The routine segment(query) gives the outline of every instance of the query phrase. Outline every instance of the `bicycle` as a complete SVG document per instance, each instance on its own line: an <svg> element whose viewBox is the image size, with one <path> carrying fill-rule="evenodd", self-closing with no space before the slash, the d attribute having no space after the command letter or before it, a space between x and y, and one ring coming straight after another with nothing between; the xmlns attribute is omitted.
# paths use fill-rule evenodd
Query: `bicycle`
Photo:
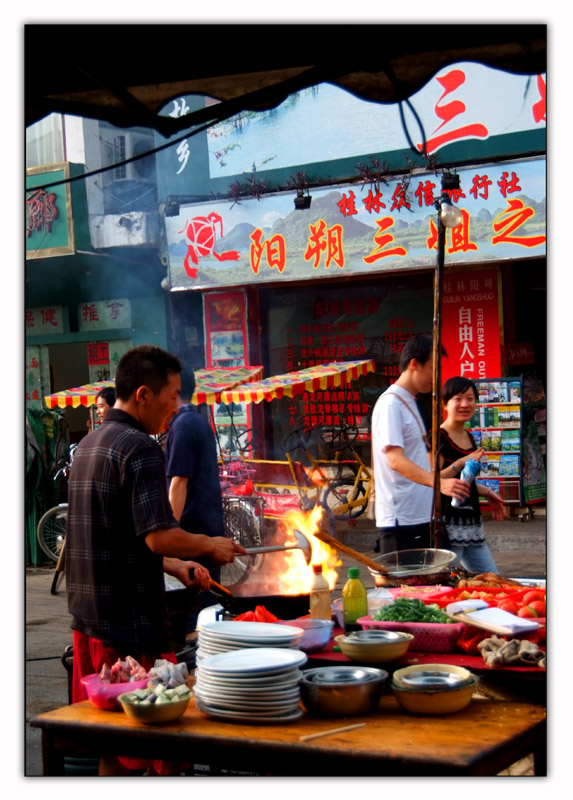
<svg viewBox="0 0 573 800"><path fill-rule="evenodd" d="M42 550L49 559L57 564L51 587L51 594L56 594L63 578L65 561L64 550L67 522L68 503L61 503L47 510L39 520L37 528L37 539ZM68 459L60 462L52 480L57 481L62 477L68 478L72 463L76 445L70 445Z"/></svg>
<svg viewBox="0 0 573 800"><path fill-rule="evenodd" d="M343 519L354 519L364 513L368 504L372 481L371 468L367 466L353 446L359 432L355 426L341 426L313 429L297 429L290 434L285 441L289 463L294 463L292 456L298 450L302 450L310 466L305 468L310 481L322 487L319 502L327 507L335 517ZM315 457L309 448L313 445L320 446L329 458Z"/></svg>

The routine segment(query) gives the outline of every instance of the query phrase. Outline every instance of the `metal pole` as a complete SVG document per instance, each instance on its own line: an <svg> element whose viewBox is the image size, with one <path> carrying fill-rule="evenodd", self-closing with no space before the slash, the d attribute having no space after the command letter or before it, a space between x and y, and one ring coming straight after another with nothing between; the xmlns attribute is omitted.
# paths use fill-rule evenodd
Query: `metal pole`
<svg viewBox="0 0 573 800"><path fill-rule="evenodd" d="M440 476L438 457L439 433L441 421L441 355L442 347L441 343L442 325L441 311L443 287L443 274L445 250L445 240L446 230L440 218L441 199L436 204L438 211L438 226L437 259L434 280L434 308L433 331L433 381L432 432L432 463L434 471L434 487L432 517L432 542L434 547L440 547L440 527L441 509Z"/></svg>

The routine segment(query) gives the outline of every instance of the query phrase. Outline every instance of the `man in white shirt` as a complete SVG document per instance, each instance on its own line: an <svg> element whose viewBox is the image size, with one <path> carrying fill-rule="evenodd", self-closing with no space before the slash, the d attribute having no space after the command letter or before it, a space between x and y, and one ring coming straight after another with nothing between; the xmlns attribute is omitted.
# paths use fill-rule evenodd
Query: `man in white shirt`
<svg viewBox="0 0 573 800"><path fill-rule="evenodd" d="M388 553L397 550L431 547L431 526L434 477L425 427L416 403L416 394L431 391L433 386L433 348L432 337L422 333L407 340L400 358L400 378L380 396L375 405L372 418L372 455L375 479L375 506L376 524L382 535L381 550ZM441 479L441 493L465 499L469 494L469 484L457 478Z"/></svg>

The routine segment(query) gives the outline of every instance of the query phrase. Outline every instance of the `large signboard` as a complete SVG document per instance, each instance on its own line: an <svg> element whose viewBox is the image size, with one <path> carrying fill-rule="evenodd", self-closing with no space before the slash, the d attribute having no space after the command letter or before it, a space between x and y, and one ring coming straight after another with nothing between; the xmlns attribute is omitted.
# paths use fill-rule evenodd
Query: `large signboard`
<svg viewBox="0 0 573 800"><path fill-rule="evenodd" d="M407 167L405 156L418 160L412 148L421 151L425 139L427 154L441 164L458 164L545 153L546 144L546 75L516 75L471 62L460 62L443 68L405 104L380 104L366 101L332 84L324 83L292 94L276 108L265 112L245 111L198 134L182 140L158 154L161 190L168 194L209 194L214 191L228 197L230 184L264 180L269 191L287 185L288 178L299 170L306 170L315 183L322 179L349 179L374 155L394 171ZM198 108L217 102L212 98L189 95L175 98L160 113L166 116L183 117Z"/></svg>
<svg viewBox="0 0 573 800"><path fill-rule="evenodd" d="M313 279L317 277L365 275L385 271L423 268L436 265L437 229L434 201L440 192L441 182L438 174L426 173L377 185L364 183L313 190L310 209L302 211L294 209L293 194L266 195L257 200L226 201L182 206L178 217L165 218L171 289L199 289ZM460 169L460 188L450 199L462 210L463 223L447 232L445 259L448 266L544 256L546 251L546 196L545 159Z"/></svg>

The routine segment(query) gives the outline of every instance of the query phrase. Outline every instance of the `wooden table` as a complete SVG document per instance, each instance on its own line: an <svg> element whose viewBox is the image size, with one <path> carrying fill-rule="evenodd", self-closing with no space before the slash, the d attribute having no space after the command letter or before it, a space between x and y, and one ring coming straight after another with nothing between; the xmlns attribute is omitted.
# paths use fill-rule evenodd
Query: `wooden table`
<svg viewBox="0 0 573 800"><path fill-rule="evenodd" d="M529 754L534 753L536 775L546 775L546 728L544 707L532 704L474 698L467 708L452 715L428 717L413 715L401 709L392 696L384 696L376 712L360 717L316 718L306 714L295 723L280 725L236 724L214 720L196 710L193 698L183 718L174 723L157 726L147 726L133 722L124 713L98 710L88 701L65 707L34 717L29 724L42 730L43 765L44 775L63 775L63 756L83 753L118 754L210 765L213 771L228 769L268 776L439 776L494 775ZM365 721L365 727L304 742L301 736L352 724Z"/></svg>

